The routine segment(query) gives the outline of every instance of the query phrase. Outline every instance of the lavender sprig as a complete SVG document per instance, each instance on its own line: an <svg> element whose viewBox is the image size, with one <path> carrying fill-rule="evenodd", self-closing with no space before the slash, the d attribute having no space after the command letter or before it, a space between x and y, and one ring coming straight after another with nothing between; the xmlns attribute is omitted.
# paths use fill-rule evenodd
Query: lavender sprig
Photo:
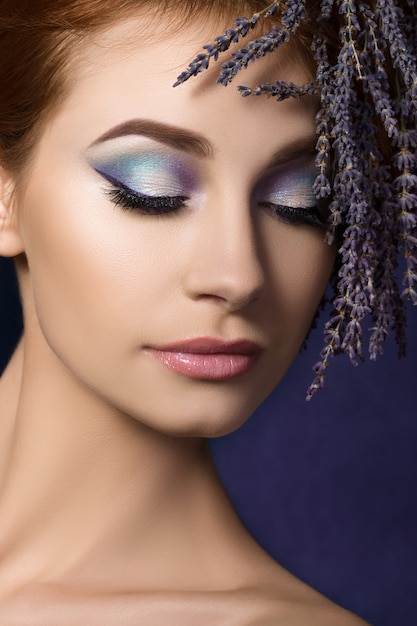
<svg viewBox="0 0 417 626"><path fill-rule="evenodd" d="M280 47L284 43L289 42L290 34L287 29L277 26L275 26L261 37L250 42L246 47L242 48L236 52L232 53L232 59L222 64L222 68L217 82L226 87L240 70L247 68L250 62L254 62L257 59L267 55Z"/></svg>
<svg viewBox="0 0 417 626"><path fill-rule="evenodd" d="M279 101L282 101L292 97L299 99L303 96L308 95L315 95L319 92L316 86L312 81L304 85L298 86L291 82L278 81L273 85L268 83L266 84L260 84L253 88L242 86L238 86L238 90L243 97L265 95L268 97L272 97Z"/></svg>
<svg viewBox="0 0 417 626"><path fill-rule="evenodd" d="M281 26L276 25L263 36L252 41L245 47L236 52L232 53L232 59L224 63L217 82L222 85L226 86L240 70L247 68L248 64L272 52L277 49L284 43L289 41L291 34L295 33L301 21L305 15L305 0L287 0L286 7L281 16Z"/></svg>
<svg viewBox="0 0 417 626"><path fill-rule="evenodd" d="M368 349L371 360L383 352L383 343L389 332L394 331L400 354L405 352L406 317L403 298L417 304L417 0L321 0L316 12L316 3L306 5L304 0L288 0L281 8L276 1L249 19L241 18L192 62L176 84L200 72L249 33L262 17L273 16L275 23L267 32L234 52L222 66L218 81L226 86L239 71L261 57L271 54L292 40L301 26L309 22L310 44L317 66L315 78L302 86L279 79L272 83L237 87L242 96L266 96L281 100L320 94L320 106L316 119L317 176L313 186L314 193L321 200L329 198L329 215L326 237L328 243L338 242L337 270L334 275L333 311L324 328L324 344L319 361L314 367L315 377L306 395L309 400L324 384L326 371L333 356L345 352L354 365L365 358L363 327L366 318L370 316L371 324ZM405 262L402 291L396 277L401 255ZM339 36L339 47L329 34L336 26Z"/></svg>
<svg viewBox="0 0 417 626"><path fill-rule="evenodd" d="M226 30L222 35L216 37L213 44L204 45L203 48L206 52L197 54L195 58L190 63L187 69L180 74L172 87L176 87L188 80L191 76L195 76L208 68L211 60L217 61L220 53L227 51L233 43L237 43L242 38L246 37L250 30L253 30L261 18L266 19L274 15L277 11L279 7L279 1L274 1L263 10L255 14L249 19L242 17L237 17L234 23L234 27Z"/></svg>

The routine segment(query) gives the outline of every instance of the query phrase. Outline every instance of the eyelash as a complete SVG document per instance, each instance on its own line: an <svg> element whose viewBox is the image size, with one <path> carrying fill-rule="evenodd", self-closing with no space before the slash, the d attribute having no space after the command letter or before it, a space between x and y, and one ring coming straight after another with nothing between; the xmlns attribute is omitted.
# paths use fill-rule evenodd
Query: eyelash
<svg viewBox="0 0 417 626"><path fill-rule="evenodd" d="M321 216L318 206L307 209L300 207L294 207L266 202L261 202L260 205L268 210L276 217L286 223L292 225L309 225L317 227L323 227L327 225L327 220Z"/></svg>
<svg viewBox="0 0 417 626"><path fill-rule="evenodd" d="M177 211L183 208L189 198L186 196L153 196L142 195L132 191L124 187L120 186L106 191L115 206L120 207L124 210L129 211L137 211L147 215L166 215ZM313 207L309 209L266 202L261 202L260 206L269 210L273 216L290 225L309 225L317 227L322 227L326 225L326 220L322 218L317 207Z"/></svg>
<svg viewBox="0 0 417 626"><path fill-rule="evenodd" d="M188 198L185 196L152 196L142 195L123 187L119 187L112 189L106 190L111 200L116 206L128 211L137 211L149 215L161 215L168 214L183 208Z"/></svg>

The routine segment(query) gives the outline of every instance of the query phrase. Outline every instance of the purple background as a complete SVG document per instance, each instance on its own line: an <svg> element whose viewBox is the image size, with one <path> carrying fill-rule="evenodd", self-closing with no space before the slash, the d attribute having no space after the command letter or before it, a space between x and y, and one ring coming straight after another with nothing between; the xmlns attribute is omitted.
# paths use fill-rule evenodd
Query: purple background
<svg viewBox="0 0 417 626"><path fill-rule="evenodd" d="M395 348L389 341L384 356L377 361L353 367L344 356L337 357L331 364L324 390L309 403L305 402L305 392L312 378L311 369L321 348L321 328L310 337L308 350L301 355L279 387L247 423L236 433L212 441L213 456L225 485L242 519L256 538L282 565L340 604L359 614L375 626L417 626L417 413L415 398L417 383L417 311L409 310L409 355L398 362ZM0 322L2 330L0 370L16 340L18 312L11 302L16 297L9 264L0 259Z"/></svg>
<svg viewBox="0 0 417 626"><path fill-rule="evenodd" d="M281 384L249 421L236 433L213 441L212 450L223 481L240 515L254 536L282 565L338 603L362 616L375 626L417 626L417 411L416 407L417 369L417 310L409 308L408 356L399 362L393 342L389 342L382 357L376 361L353 367L344 355L335 358L329 369L325 387L311 402L305 402L305 392L313 376L311 368L317 358L322 345L321 329L316 330L309 341L308 350L300 356Z"/></svg>

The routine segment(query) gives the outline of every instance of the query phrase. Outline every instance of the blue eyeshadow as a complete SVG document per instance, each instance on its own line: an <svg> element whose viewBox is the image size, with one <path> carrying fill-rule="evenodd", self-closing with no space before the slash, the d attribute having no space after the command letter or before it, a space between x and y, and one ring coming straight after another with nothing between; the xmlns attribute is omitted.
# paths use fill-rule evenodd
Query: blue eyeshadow
<svg viewBox="0 0 417 626"><path fill-rule="evenodd" d="M143 152L139 153L130 153L89 160L91 166L100 174L112 182L117 181L127 188L149 196L176 195L182 195L190 192L195 185L195 180L191 173L182 160L175 157L154 152Z"/></svg>

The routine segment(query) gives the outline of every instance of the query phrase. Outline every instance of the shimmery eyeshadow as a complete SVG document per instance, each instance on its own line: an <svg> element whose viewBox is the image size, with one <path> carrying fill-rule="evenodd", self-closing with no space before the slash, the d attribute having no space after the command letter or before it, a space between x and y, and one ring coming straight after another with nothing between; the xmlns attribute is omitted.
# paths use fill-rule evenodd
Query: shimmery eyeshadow
<svg viewBox="0 0 417 626"><path fill-rule="evenodd" d="M313 184L317 175L316 167L303 165L304 166L293 166L289 168L280 169L277 173L268 178L262 186L262 199L272 203L298 208L311 208L316 206L317 201L312 189Z"/></svg>
<svg viewBox="0 0 417 626"><path fill-rule="evenodd" d="M185 165L182 160L173 156L150 151L109 155L104 158L89 158L90 165L98 172L110 180L119 182L130 189L144 195L155 196L165 195L170 196L188 194L195 186L195 179L189 169Z"/></svg>

